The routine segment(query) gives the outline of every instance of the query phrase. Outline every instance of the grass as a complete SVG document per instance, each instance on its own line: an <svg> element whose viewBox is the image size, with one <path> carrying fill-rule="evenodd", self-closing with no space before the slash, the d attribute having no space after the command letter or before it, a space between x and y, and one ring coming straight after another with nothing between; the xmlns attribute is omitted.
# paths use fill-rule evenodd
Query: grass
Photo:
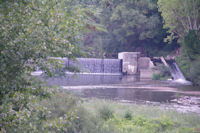
<svg viewBox="0 0 200 133"><path fill-rule="evenodd" d="M75 97L71 94L65 92L61 92L49 100L42 103L51 108L52 117L60 117L66 114L69 115L70 111L73 115L67 122L71 124L66 128L66 133L191 133L196 131L198 133L200 128L200 118L197 114L189 113L186 114L180 113L174 110L169 110L161 109L157 107L148 105L141 105L126 103L120 103L113 101L108 100L92 99L80 99Z"/></svg>
<svg viewBox="0 0 200 133"><path fill-rule="evenodd" d="M130 133L134 132L139 133L172 133L186 133L198 131L200 128L200 118L197 114L191 113L180 113L174 110L168 110L160 109L157 107L146 105L141 105L125 103L118 103L113 101L103 100L94 99L90 99L83 102L82 106L86 108L87 111L94 115L98 116L98 110L105 107L109 108L113 110L113 117L109 119L106 119L104 125L109 128L110 125L114 126L120 133Z"/></svg>

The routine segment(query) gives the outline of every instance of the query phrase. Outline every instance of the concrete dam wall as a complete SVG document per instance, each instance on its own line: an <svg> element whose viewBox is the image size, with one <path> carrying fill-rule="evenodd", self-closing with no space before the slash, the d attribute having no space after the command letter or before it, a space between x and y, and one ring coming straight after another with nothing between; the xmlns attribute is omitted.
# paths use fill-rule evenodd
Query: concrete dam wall
<svg viewBox="0 0 200 133"><path fill-rule="evenodd" d="M68 60L67 58L63 58L61 59L65 62L65 66L68 67L73 67L79 70L80 70L81 73L87 73L96 74L100 73L107 74L122 74L122 60L120 59L105 59L89 58L77 58L77 60L76 61L72 60Z"/></svg>
<svg viewBox="0 0 200 133"><path fill-rule="evenodd" d="M138 52L123 52L118 54L118 59L107 59L89 58L77 58L75 62L75 60L70 60L66 58L56 58L63 60L65 64L65 67L74 69L80 71L80 73L95 74L109 74L113 75L117 74L132 75L139 75L139 66L138 60L140 56L140 53Z"/></svg>

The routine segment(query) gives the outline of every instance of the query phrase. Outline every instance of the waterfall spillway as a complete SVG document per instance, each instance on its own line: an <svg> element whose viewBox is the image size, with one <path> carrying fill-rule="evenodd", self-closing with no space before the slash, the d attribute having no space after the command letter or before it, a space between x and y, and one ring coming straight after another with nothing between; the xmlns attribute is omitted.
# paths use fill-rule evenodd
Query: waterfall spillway
<svg viewBox="0 0 200 133"><path fill-rule="evenodd" d="M91 85L110 84L115 84L120 82L121 81L122 73L122 60L118 59L106 59L86 58L77 58L75 62L75 60L70 60L66 58L56 58L61 60L64 61L66 67L73 67L77 68L80 72L81 73L73 73L67 72L66 76L64 77L54 77L47 80L47 82L51 85L67 86L74 85Z"/></svg>
<svg viewBox="0 0 200 133"><path fill-rule="evenodd" d="M173 78L175 82L177 82L185 84L191 84L191 82L186 80L186 79L178 66L175 61L171 61L169 62L168 62L171 72Z"/></svg>
<svg viewBox="0 0 200 133"><path fill-rule="evenodd" d="M171 69L173 78L175 79L173 80L183 79L181 80L186 80L184 76L176 63L177 62L174 62L170 64Z"/></svg>
<svg viewBox="0 0 200 133"><path fill-rule="evenodd" d="M77 60L76 61L72 60L69 60L65 58L62 60L65 62L65 66L70 67L75 67L79 69L81 73L85 73L96 74L94 73L103 74L121 74L122 72L122 60L118 59L104 59L88 58L77 58Z"/></svg>

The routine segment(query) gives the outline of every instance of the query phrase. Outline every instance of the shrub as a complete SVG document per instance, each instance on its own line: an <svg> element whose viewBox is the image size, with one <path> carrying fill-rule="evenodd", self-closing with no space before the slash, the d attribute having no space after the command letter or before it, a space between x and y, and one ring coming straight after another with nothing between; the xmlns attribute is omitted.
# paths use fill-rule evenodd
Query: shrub
<svg viewBox="0 0 200 133"><path fill-rule="evenodd" d="M158 64L155 69L159 71L159 73L155 73L152 75L152 79L154 80L158 80L170 78L171 76L170 68L162 64Z"/></svg>
<svg viewBox="0 0 200 133"><path fill-rule="evenodd" d="M170 77L171 75L170 68L162 64L159 64L157 67L157 68L160 72L161 77Z"/></svg>
<svg viewBox="0 0 200 133"><path fill-rule="evenodd" d="M199 70L200 66L200 62L199 61L195 61L195 62L191 64L190 70L189 77L192 81L194 84L195 85L200 85L200 71Z"/></svg>
<svg viewBox="0 0 200 133"><path fill-rule="evenodd" d="M102 120L107 120L113 118L114 117L113 113L114 113L107 105L103 105L99 110L99 114L100 118L104 119Z"/></svg>
<svg viewBox="0 0 200 133"><path fill-rule="evenodd" d="M200 41L199 37L200 35L200 31L198 34L197 31L193 30L190 30L186 36L184 37L183 46L184 49L187 55L190 59L191 60L197 60L195 59L199 58L200 54Z"/></svg>
<svg viewBox="0 0 200 133"><path fill-rule="evenodd" d="M152 80L160 80L162 76L161 75L160 73L154 73L152 76Z"/></svg>
<svg viewBox="0 0 200 133"><path fill-rule="evenodd" d="M132 119L132 113L130 111L126 111L124 117L125 119L130 120Z"/></svg>

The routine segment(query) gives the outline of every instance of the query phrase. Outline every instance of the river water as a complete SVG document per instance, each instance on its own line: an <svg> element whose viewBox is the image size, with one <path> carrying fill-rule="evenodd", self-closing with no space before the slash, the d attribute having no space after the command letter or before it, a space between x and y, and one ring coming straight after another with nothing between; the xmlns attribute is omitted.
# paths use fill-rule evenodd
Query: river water
<svg viewBox="0 0 200 133"><path fill-rule="evenodd" d="M115 100L121 102L126 102L140 104L148 104L157 106L170 109L175 109L181 112L191 112L200 114L200 91L193 90L193 87L191 86L182 85L172 81L153 81L149 79L139 79L136 77L131 76L113 75L100 75L96 74L90 75L85 74L79 75L80 74L74 75L68 75L64 77L57 77L46 79L50 85L57 85L63 88L63 89L71 92L78 96L85 98L93 98L104 99ZM188 88L190 89L183 89Z"/></svg>

